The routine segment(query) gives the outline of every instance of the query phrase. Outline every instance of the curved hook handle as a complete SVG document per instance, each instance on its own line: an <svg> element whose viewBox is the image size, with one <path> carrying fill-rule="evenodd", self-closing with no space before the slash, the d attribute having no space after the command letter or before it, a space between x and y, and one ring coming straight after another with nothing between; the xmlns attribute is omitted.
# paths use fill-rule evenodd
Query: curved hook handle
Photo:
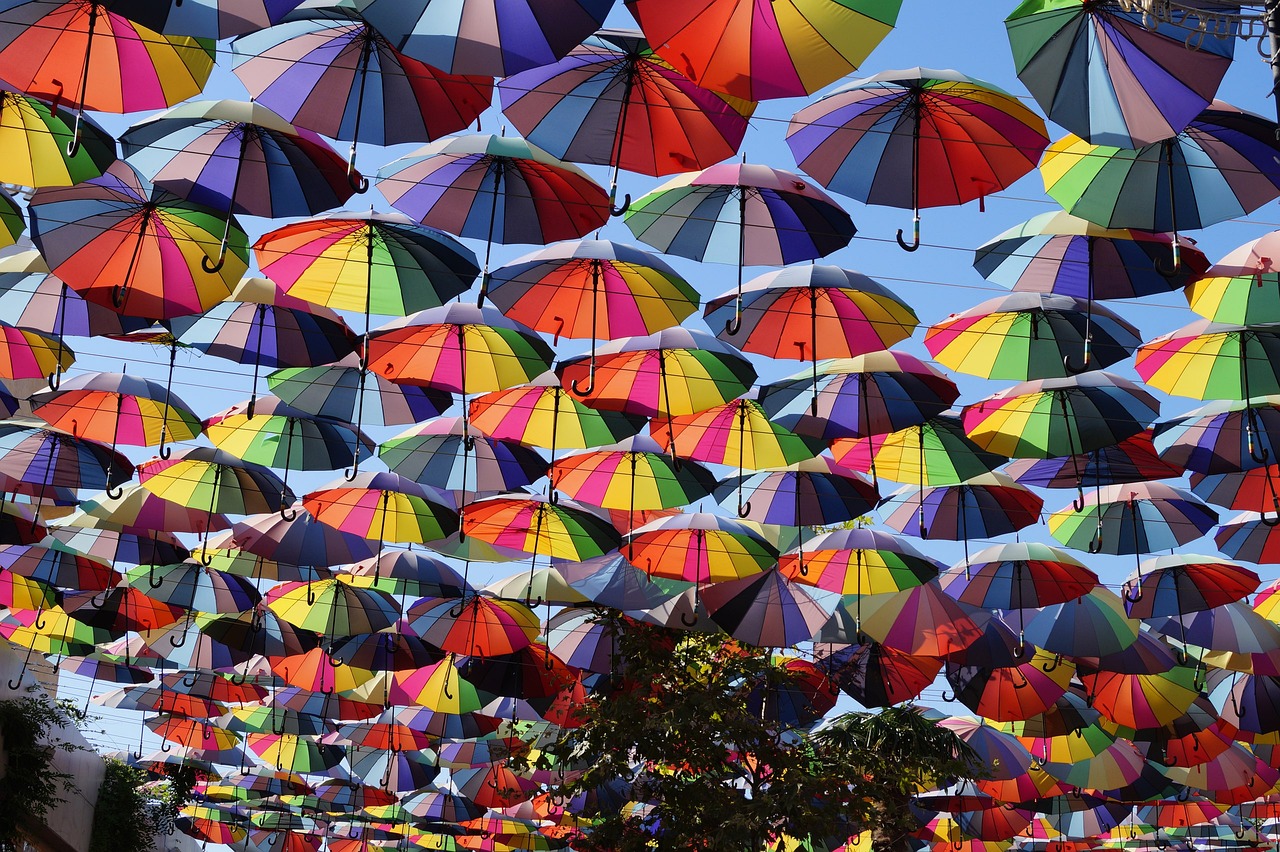
<svg viewBox="0 0 1280 852"><path fill-rule="evenodd" d="M1134 585L1126 583L1123 588L1123 596L1125 600L1131 603L1137 603L1141 601L1145 595L1141 585Z"/></svg>
<svg viewBox="0 0 1280 852"><path fill-rule="evenodd" d="M326 654L326 661L329 666L336 669L346 664L345 661L330 654Z"/></svg>
<svg viewBox="0 0 1280 852"><path fill-rule="evenodd" d="M621 206L615 206L611 204L610 211L610 215L613 217L622 217L629 209L632 202L632 197L630 193L625 193L623 203Z"/></svg>
<svg viewBox="0 0 1280 852"><path fill-rule="evenodd" d="M1077 485L1077 496L1072 501L1072 507L1074 512L1078 513L1083 511L1085 507L1085 497L1082 485Z"/></svg>
<svg viewBox="0 0 1280 852"><path fill-rule="evenodd" d="M109 484L105 490L106 495L112 500L119 499L123 494L123 490L122 485L117 485L113 486Z"/></svg>
<svg viewBox="0 0 1280 852"><path fill-rule="evenodd" d="M315 605L316 600L316 596L309 581L308 581L306 592L306 599L309 606Z"/></svg>
<svg viewBox="0 0 1280 852"><path fill-rule="evenodd" d="M156 566L153 564L148 566L148 584L151 589L158 589L164 584L164 577L156 578L155 571Z"/></svg>
<svg viewBox="0 0 1280 852"><path fill-rule="evenodd" d="M695 613L691 621L689 618L689 613L681 611L680 615L680 619L683 625L687 627L693 627L698 623L698 619Z"/></svg>
<svg viewBox="0 0 1280 852"><path fill-rule="evenodd" d="M204 271L209 274L213 274L218 273L223 267L226 259L227 243L224 239L220 244L220 250L216 261L211 264L207 255L201 256L201 266Z"/></svg>
<svg viewBox="0 0 1280 852"><path fill-rule="evenodd" d="M291 507L287 509L284 507L285 495L282 491L281 499L282 505L279 514L282 520L290 523L296 519L298 514L297 510Z"/></svg>
<svg viewBox="0 0 1280 852"><path fill-rule="evenodd" d="M465 599L463 599L449 609L448 615L455 620L461 616L465 608Z"/></svg>
<svg viewBox="0 0 1280 852"><path fill-rule="evenodd" d="M367 192L371 185L369 179L350 168L348 168L347 179L348 184L353 191L358 194L363 194Z"/></svg>
<svg viewBox="0 0 1280 852"><path fill-rule="evenodd" d="M452 700L456 697L450 690L449 687L449 679L450 678L446 677L442 685L442 691L447 699Z"/></svg>
<svg viewBox="0 0 1280 852"><path fill-rule="evenodd" d="M552 488L549 495L548 500L551 505L558 505L560 497L558 490Z"/></svg>
<svg viewBox="0 0 1280 852"><path fill-rule="evenodd" d="M545 671L549 672L554 671L555 666L554 664L554 660L549 650L545 655L543 666Z"/></svg>
<svg viewBox="0 0 1280 852"><path fill-rule="evenodd" d="M954 691L950 692L943 690L941 697L942 702L952 702L956 700L956 695Z"/></svg>
<svg viewBox="0 0 1280 852"><path fill-rule="evenodd" d="M42 610L38 611L37 617L33 623L34 628L38 631L42 631L46 629L48 625L45 617L46 613Z"/></svg>
<svg viewBox="0 0 1280 852"><path fill-rule="evenodd" d="M724 327L726 333L731 336L736 336L741 330L742 325L741 314L739 311L732 319L726 321Z"/></svg>
<svg viewBox="0 0 1280 852"><path fill-rule="evenodd" d="M112 285L111 292L111 297L112 305L118 310L124 307L126 300L126 294L127 285L123 284Z"/></svg>
<svg viewBox="0 0 1280 852"><path fill-rule="evenodd" d="M170 742L166 739L163 739L160 746L160 751L164 753L169 753L172 751Z"/></svg>
<svg viewBox="0 0 1280 852"><path fill-rule="evenodd" d="M1181 267L1180 260L1175 260L1172 266L1167 266L1163 257L1156 259L1154 266L1156 270L1161 276L1167 280L1171 280L1178 275ZM1175 249L1175 255L1177 254Z"/></svg>
<svg viewBox="0 0 1280 852"><path fill-rule="evenodd" d="M212 565L214 560L214 552L207 545L203 548L198 560L203 567L208 567Z"/></svg>
<svg viewBox="0 0 1280 852"><path fill-rule="evenodd" d="M1275 527L1280 525L1280 498L1273 498L1273 509L1275 513L1275 518L1268 518L1265 512L1260 512L1259 520L1267 527Z"/></svg>
<svg viewBox="0 0 1280 852"><path fill-rule="evenodd" d="M343 475L345 480L349 482L354 480L359 472L358 468L359 466L358 461L354 461L352 466L345 469Z"/></svg>
<svg viewBox="0 0 1280 852"><path fill-rule="evenodd" d="M1041 665L1041 669L1046 673L1051 673L1059 666L1061 659L1061 655L1056 653L1052 660Z"/></svg>
<svg viewBox="0 0 1280 852"><path fill-rule="evenodd" d="M751 512L751 501L747 501L745 502L739 501L737 508L737 515L741 518L747 518Z"/></svg>
<svg viewBox="0 0 1280 852"><path fill-rule="evenodd" d="M172 446L164 442L163 441L158 450L159 457L164 460L168 460L171 456L172 452Z"/></svg>
<svg viewBox="0 0 1280 852"><path fill-rule="evenodd" d="M9 689L15 691L21 688L22 680L22 675L20 675L16 680L12 679L8 680L8 685Z"/></svg>
<svg viewBox="0 0 1280 852"><path fill-rule="evenodd" d="M1088 544L1088 552L1092 554L1097 554L1101 552L1102 548L1102 524L1099 522L1093 536Z"/></svg>
<svg viewBox="0 0 1280 852"><path fill-rule="evenodd" d="M182 683L186 688L191 689L195 687L197 680L197 676L194 671L183 676Z"/></svg>
<svg viewBox="0 0 1280 852"><path fill-rule="evenodd" d="M90 606L100 611L106 604L106 596L100 602L96 593L89 601Z"/></svg>
<svg viewBox="0 0 1280 852"><path fill-rule="evenodd" d="M1021 659L1027 656L1027 648L1024 640L1020 634L1018 643L1012 650L1014 658Z"/></svg>
<svg viewBox="0 0 1280 852"><path fill-rule="evenodd" d="M1259 464L1266 464L1271 455L1269 449L1260 445L1255 446L1254 442L1251 439L1248 446L1250 457Z"/></svg>
<svg viewBox="0 0 1280 852"><path fill-rule="evenodd" d="M904 229L898 229L896 235L897 242L902 249L908 252L914 252L919 248L920 244L919 221L915 220L913 230L913 242L907 243L904 239Z"/></svg>
<svg viewBox="0 0 1280 852"><path fill-rule="evenodd" d="M184 646L187 640L187 634L184 629L177 634L170 633L168 640L172 647L176 649ZM175 635L182 637L180 638L175 638Z"/></svg>
<svg viewBox="0 0 1280 852"><path fill-rule="evenodd" d="M589 396L594 390L595 380L593 372L590 381L587 387L583 388L579 386L579 380L575 378L570 384L570 390L575 394L581 397Z"/></svg>
<svg viewBox="0 0 1280 852"><path fill-rule="evenodd" d="M247 673L242 674L237 672L229 676L228 679L231 683L237 686L244 685L247 681L248 677Z"/></svg>
<svg viewBox="0 0 1280 852"><path fill-rule="evenodd" d="M62 368L60 363L52 373L47 376L47 382L50 390L57 391L60 387L62 375Z"/></svg>
<svg viewBox="0 0 1280 852"><path fill-rule="evenodd" d="M1062 360L1064 368L1069 375L1078 375L1090 370L1090 363L1091 359L1087 350L1082 361L1081 365L1077 366L1072 360L1070 355L1064 355Z"/></svg>

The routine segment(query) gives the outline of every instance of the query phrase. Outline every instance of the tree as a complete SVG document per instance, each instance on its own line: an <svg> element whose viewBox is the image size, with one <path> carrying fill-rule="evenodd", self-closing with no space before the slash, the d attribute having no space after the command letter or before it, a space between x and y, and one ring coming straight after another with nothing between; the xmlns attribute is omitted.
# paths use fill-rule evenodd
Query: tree
<svg viewBox="0 0 1280 852"><path fill-rule="evenodd" d="M875 831L877 851L904 850L910 817L906 802L922 780L975 776L979 761L963 741L907 706L876 714L848 714L810 734L806 729L820 714L805 703L814 686L797 667L784 665L766 650L743 645L723 635L685 634L629 621L602 611L598 616L615 630L619 669L578 714L581 726L567 730L546 752L548 760L566 769L566 780L553 794L566 800L580 794L597 805L585 815L595 819L589 834L574 842L577 849L627 852L660 848L731 852L771 848L782 835L838 842L865 827ZM626 797L652 808L618 810L618 784L630 784Z"/></svg>

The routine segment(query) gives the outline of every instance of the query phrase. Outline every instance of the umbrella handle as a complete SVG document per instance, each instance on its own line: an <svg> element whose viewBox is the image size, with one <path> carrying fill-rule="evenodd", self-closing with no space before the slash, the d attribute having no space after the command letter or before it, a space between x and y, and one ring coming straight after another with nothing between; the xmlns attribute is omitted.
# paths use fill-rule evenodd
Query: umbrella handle
<svg viewBox="0 0 1280 852"><path fill-rule="evenodd" d="M160 751L164 753L168 753L172 750L168 740L166 739L162 741L160 747Z"/></svg>
<svg viewBox="0 0 1280 852"><path fill-rule="evenodd" d="M545 671L549 672L554 671L554 667L555 669L553 658L548 650L543 664Z"/></svg>
<svg viewBox="0 0 1280 852"><path fill-rule="evenodd" d="M46 613L43 609L37 612L37 617L33 623L33 625L37 631L44 631L47 627L47 621L45 617Z"/></svg>
<svg viewBox="0 0 1280 852"><path fill-rule="evenodd" d="M351 189L358 194L364 194L369 190L370 184L369 179L355 171L353 163L348 162L347 181Z"/></svg>
<svg viewBox="0 0 1280 852"><path fill-rule="evenodd" d="M106 604L106 599L104 598L100 603L98 600L98 595L96 594L90 598L89 603L94 609L101 610Z"/></svg>
<svg viewBox="0 0 1280 852"><path fill-rule="evenodd" d="M1061 655L1056 653L1052 660L1041 665L1041 669L1046 673L1051 673L1059 666L1061 659Z"/></svg>
<svg viewBox="0 0 1280 852"><path fill-rule="evenodd" d="M105 490L105 494L111 499L119 499L123 493L122 485L119 484L114 486L108 484Z"/></svg>
<svg viewBox="0 0 1280 852"><path fill-rule="evenodd" d="M208 567L212 565L214 557L213 551L206 546L204 546L198 560L202 566ZM207 540L204 544L207 545Z"/></svg>
<svg viewBox="0 0 1280 852"><path fill-rule="evenodd" d="M689 614L685 612L681 612L680 619L683 625L687 627L694 627L698 622L696 614L693 616L692 620L689 620Z"/></svg>
<svg viewBox="0 0 1280 852"><path fill-rule="evenodd" d="M611 203L610 210L611 217L622 217L629 209L632 202L632 197L630 193L625 193L623 202L621 206L616 206Z"/></svg>
<svg viewBox="0 0 1280 852"><path fill-rule="evenodd" d="M1250 439L1249 446L1250 457L1256 462L1260 464L1266 464L1270 456L1270 452L1268 448L1264 447L1259 444L1255 446L1254 442Z"/></svg>
<svg viewBox="0 0 1280 852"><path fill-rule="evenodd" d="M590 373L588 386L584 387L579 387L579 380L575 378L571 381L570 388L573 393L581 397L589 396L594 390L595 381L594 378L594 364Z"/></svg>
<svg viewBox="0 0 1280 852"><path fill-rule="evenodd" d="M740 308L732 319L726 321L724 328L726 333L731 336L735 336L740 332L742 324Z"/></svg>
<svg viewBox="0 0 1280 852"><path fill-rule="evenodd" d="M345 469L343 474L345 481L354 481L359 471L359 459L353 459L353 465Z"/></svg>
<svg viewBox="0 0 1280 852"><path fill-rule="evenodd" d="M1072 508L1077 514L1085 509L1085 499L1082 485L1077 485L1077 497L1072 499Z"/></svg>
<svg viewBox="0 0 1280 852"><path fill-rule="evenodd" d="M1092 554L1096 554L1101 552L1102 544L1102 525L1100 521L1088 545L1088 552Z"/></svg>
<svg viewBox="0 0 1280 852"><path fill-rule="evenodd" d="M148 566L148 584L151 589L159 589L163 584L165 578L157 578L155 574L155 565L153 564Z"/></svg>
<svg viewBox="0 0 1280 852"><path fill-rule="evenodd" d="M207 255L201 256L201 266L204 271L209 274L214 274L220 271L225 263L227 247L227 242L225 239L221 242L217 260L211 264Z"/></svg>
<svg viewBox="0 0 1280 852"><path fill-rule="evenodd" d="M1181 267L1181 261L1175 248L1173 266L1166 266L1163 258L1159 258L1155 261L1154 266L1157 272L1167 280L1171 280L1179 274Z"/></svg>
<svg viewBox="0 0 1280 852"><path fill-rule="evenodd" d="M1070 355L1063 355L1063 365L1065 370L1072 375L1078 375L1090 370L1090 356L1087 350L1087 344L1081 365L1078 366L1073 363Z"/></svg>
<svg viewBox="0 0 1280 852"><path fill-rule="evenodd" d="M172 634L167 638L173 648L179 648L186 644L187 638L186 630L181 632L181 639L176 639Z"/></svg>
<svg viewBox="0 0 1280 852"><path fill-rule="evenodd" d="M326 662L333 668L338 668L345 665L345 661L330 654L326 654Z"/></svg>
<svg viewBox="0 0 1280 852"><path fill-rule="evenodd" d="M238 672L229 676L229 681L235 685L244 685L247 681L248 674L240 674Z"/></svg>
<svg viewBox="0 0 1280 852"><path fill-rule="evenodd" d="M902 249L908 252L915 252L920 247L920 220L917 215L913 220L913 242L907 243L904 239L904 233L903 229L898 229L896 235L897 242Z"/></svg>
<svg viewBox="0 0 1280 852"><path fill-rule="evenodd" d="M183 677L182 682L185 687L189 689L194 688L196 684L196 672L191 672Z"/></svg>
<svg viewBox="0 0 1280 852"><path fill-rule="evenodd" d="M941 695L941 700L944 702L952 702L956 700L956 694L953 692L949 692L944 689Z"/></svg>
<svg viewBox="0 0 1280 852"><path fill-rule="evenodd" d="M737 515L741 518L747 518L751 512L751 502L749 501L743 502L740 500L737 507Z"/></svg>
<svg viewBox="0 0 1280 852"><path fill-rule="evenodd" d="M297 510L291 507L287 509L285 507L285 495L282 491L281 498L281 508L279 512L281 519L287 522L291 522L295 520L297 516Z"/></svg>
<svg viewBox="0 0 1280 852"><path fill-rule="evenodd" d="M1140 584L1139 578L1139 585L1134 585L1127 582L1122 589L1124 599L1130 603L1138 603L1144 598L1144 592Z"/></svg>
<svg viewBox="0 0 1280 852"><path fill-rule="evenodd" d="M50 390L57 391L60 387L62 375L62 368L61 364L58 364L53 372L47 376L47 380Z"/></svg>

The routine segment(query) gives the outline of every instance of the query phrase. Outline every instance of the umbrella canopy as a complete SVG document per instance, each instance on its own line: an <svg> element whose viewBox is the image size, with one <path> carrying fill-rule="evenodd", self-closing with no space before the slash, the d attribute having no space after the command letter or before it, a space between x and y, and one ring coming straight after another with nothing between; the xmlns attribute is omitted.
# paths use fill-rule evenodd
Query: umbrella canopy
<svg viewBox="0 0 1280 852"><path fill-rule="evenodd" d="M881 500L878 489L859 474L842 468L823 455L725 480L715 491L716 500L728 507L736 497L744 511L740 516L762 523L799 526L802 520L807 525L827 525L848 522L869 513Z"/></svg>
<svg viewBox="0 0 1280 852"><path fill-rule="evenodd" d="M102 175L71 187L44 189L37 193L30 206L32 236L52 272L86 298L121 313L162 319L205 311L228 297L248 265L247 237L229 217L224 228L231 255L214 276L204 270L218 254L219 212L148 181L126 163L117 162Z"/></svg>
<svg viewBox="0 0 1280 852"><path fill-rule="evenodd" d="M353 634L378 632L394 624L400 619L399 606L391 595L378 590L354 586L342 578L338 577L329 580L283 583L271 589L266 596L266 606L282 620L303 629L331 636L348 636Z"/></svg>
<svg viewBox="0 0 1280 852"><path fill-rule="evenodd" d="M510 496L500 495L473 502L466 507L463 519L462 532L490 544L563 559L578 560L599 556L618 547L620 541L618 533L609 523L590 512L567 501L554 502L531 495Z"/></svg>
<svg viewBox="0 0 1280 852"><path fill-rule="evenodd" d="M1137 482L1177 477L1183 473L1183 469L1162 460L1154 449L1152 429L1147 429L1114 445L1083 454L1038 460L1032 459L1016 459L1003 470L1021 484L1050 488L1076 488L1081 481L1101 486L1127 482Z"/></svg>
<svg viewBox="0 0 1280 852"><path fill-rule="evenodd" d="M1188 50L1188 34L1199 20L1193 9L1178 7L1159 19L1150 19L1141 10L1069 0L1025 0L1008 17L1005 22L1018 76L1051 120L1095 144L1135 148L1177 135L1210 103L1233 56L1236 23L1207 31L1195 39L1195 50Z"/></svg>
<svg viewBox="0 0 1280 852"><path fill-rule="evenodd" d="M828 188L864 202L913 210L914 240L907 244L899 230L898 239L903 249L914 250L920 245L919 208L958 205L1004 189L1034 168L1049 140L1043 120L1011 95L995 87L952 70L917 68L884 72L849 83L796 113L788 126L787 141L800 168Z"/></svg>
<svg viewBox="0 0 1280 852"><path fill-rule="evenodd" d="M651 45L684 74L704 87L750 100L801 96L810 94L856 69L894 26L901 6L899 0L853 0L849 2L789 2L781 7L749 0L715 0L685 5L663 0L629 0L627 5Z"/></svg>
<svg viewBox="0 0 1280 852"><path fill-rule="evenodd" d="M830 617L831 611L838 599L835 595L822 596L817 590L808 591L802 586L794 584L776 569L772 568L753 576L716 583L705 590L702 599L712 619L734 638L755 646L788 647L810 640Z"/></svg>
<svg viewBox="0 0 1280 852"><path fill-rule="evenodd" d="M843 646L818 659L818 664L839 689L867 707L889 706L914 699L935 680L942 667L942 661L923 657L917 657L885 647L873 641Z"/></svg>
<svg viewBox="0 0 1280 852"><path fill-rule="evenodd" d="M1082 502L1054 512L1047 520L1051 536L1070 547L1094 553L1127 554L1151 553L1175 549L1205 534L1217 521L1218 513L1187 491L1160 483L1130 483L1103 487L1086 496Z"/></svg>
<svg viewBox="0 0 1280 852"><path fill-rule="evenodd" d="M873 479L883 476L893 481L905 483L916 482L919 486L957 484L995 469L1008 459L986 450L967 438L959 418L943 414L916 425L897 430L891 433L855 438L841 438L832 442L831 449L836 462L856 471L872 473Z"/></svg>
<svg viewBox="0 0 1280 852"><path fill-rule="evenodd" d="M684 454L698 461L723 465L737 465L740 474L744 469L756 470L786 466L812 457L823 447L814 439L805 439L770 421L757 402L747 399L739 399L695 413L673 417L664 423L654 422L650 427L654 440L674 454L677 441Z"/></svg>
<svg viewBox="0 0 1280 852"><path fill-rule="evenodd" d="M752 528L742 523L708 513L685 513L666 518L659 518L631 532L626 553L627 559L653 576L696 582L720 582L754 575L771 566L777 559L777 550Z"/></svg>
<svg viewBox="0 0 1280 852"><path fill-rule="evenodd" d="M0 180L24 186L44 187L67 186L101 175L116 159L114 139L90 119L73 116L68 112L30 96L4 90L0 95L0 148L5 154L0 170ZM72 144L78 134L79 145Z"/></svg>
<svg viewBox="0 0 1280 852"><path fill-rule="evenodd" d="M695 462L674 459L663 452L660 444L647 436L638 435L597 449L562 457L551 466L550 473L553 487L582 502L608 509L628 510L665 509L689 505L710 494L715 487L715 479L709 471Z"/></svg>
<svg viewBox="0 0 1280 852"><path fill-rule="evenodd" d="M1233 324L1254 324L1280 321L1280 303L1275 299L1273 283L1278 280L1271 260L1278 238L1277 232L1272 232L1233 250L1194 280L1185 292L1189 306L1195 312L1214 322Z"/></svg>
<svg viewBox="0 0 1280 852"><path fill-rule="evenodd" d="M57 389L32 395L33 410L43 419L56 428L98 441L135 446L162 445L167 438L184 441L194 439L201 431L200 421L183 401L156 383L145 378L118 373L85 373L62 382Z"/></svg>
<svg viewBox="0 0 1280 852"><path fill-rule="evenodd" d="M443 538L458 529L458 518L451 501L442 492L391 472L362 472L347 480L342 480L306 494L302 502L305 509L318 521L340 531L383 542L423 543Z"/></svg>
<svg viewBox="0 0 1280 852"><path fill-rule="evenodd" d="M462 492L461 502L471 501L477 493L491 493L515 490L545 476L547 461L535 451L519 443L490 438L472 424L468 424L456 416L423 422L385 441L379 447L378 455L393 472L441 489Z"/></svg>
<svg viewBox="0 0 1280 852"><path fill-rule="evenodd" d="M919 488L905 485L887 497L883 505L884 524L906 534L919 536L926 530L931 538L969 542L971 538L986 539L1014 532L1037 523L1044 501L1037 495L1002 472L995 471L952 485ZM918 511L922 504L925 511L924 522L920 523Z"/></svg>
<svg viewBox="0 0 1280 852"><path fill-rule="evenodd" d="M1137 639L1139 622L1128 618L1121 600L1116 594L1101 586L1097 586L1084 595L1062 603L1046 606L1027 621L1024 628L1026 641L1053 653L1074 656L1103 656L1120 652L1132 645Z"/></svg>
<svg viewBox="0 0 1280 852"><path fill-rule="evenodd" d="M1256 397L1242 401L1212 401L1184 415L1156 424L1154 444L1164 460L1180 468L1203 474L1230 474L1250 470L1261 470L1264 476L1277 442L1272 436L1280 440L1280 397Z"/></svg>
<svg viewBox="0 0 1280 852"><path fill-rule="evenodd" d="M452 395L445 391L432 388L396 384L364 368L358 355L352 354L334 363L312 367L281 368L267 375L268 388L286 403L315 415L353 422L360 418L365 425L382 426L408 425L437 417L452 404Z"/></svg>
<svg viewBox="0 0 1280 852"><path fill-rule="evenodd" d="M855 527L822 533L806 543L804 551L792 550L779 556L779 567L789 578L829 591L854 597L855 614L863 596L887 595L911 588L934 579L942 566L923 554L906 540L881 531Z"/></svg>
<svg viewBox="0 0 1280 852"><path fill-rule="evenodd" d="M1154 388L1176 395L1202 399L1223 399L1248 400L1256 396L1280 394L1280 376L1273 367L1273 353L1280 340L1280 324L1262 324L1250 326L1225 325L1201 319L1151 340L1138 348L1134 366L1143 379Z"/></svg>

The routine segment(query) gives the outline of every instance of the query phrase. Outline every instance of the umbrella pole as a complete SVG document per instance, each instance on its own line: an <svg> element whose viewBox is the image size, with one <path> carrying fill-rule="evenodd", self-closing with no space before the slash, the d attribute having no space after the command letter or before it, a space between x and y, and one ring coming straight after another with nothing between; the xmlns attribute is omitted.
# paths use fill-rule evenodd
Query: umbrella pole
<svg viewBox="0 0 1280 852"><path fill-rule="evenodd" d="M498 202L504 171L504 166L502 160L495 160L492 166L495 183L489 219L484 262L480 291L477 301L477 307L482 307L487 294L490 280L490 259Z"/></svg>
<svg viewBox="0 0 1280 852"><path fill-rule="evenodd" d="M224 225L224 233L220 241L219 252L216 262L210 263L207 254L201 258L201 265L205 272L212 274L219 272L224 265L237 193L242 173L242 166L247 148L249 134L247 122L241 122L239 128L241 135L238 155L236 162L231 194L228 201Z"/></svg>
<svg viewBox="0 0 1280 852"><path fill-rule="evenodd" d="M65 351L65 346L63 338L65 326L66 303L68 296L68 286L64 281L61 285L54 334L58 341L54 371L47 378L50 389L55 391L59 388L63 371L62 362Z"/></svg>
<svg viewBox="0 0 1280 852"><path fill-rule="evenodd" d="M1263 468L1268 489L1271 495L1273 506L1273 510L1276 514L1275 519L1267 519L1265 512L1260 512L1260 521L1265 525L1269 527L1280 525L1280 494L1277 493L1277 489L1271 473L1271 466L1269 465Z"/></svg>
<svg viewBox="0 0 1280 852"><path fill-rule="evenodd" d="M586 388L580 388L577 378L573 380L570 386L572 391L579 396L585 397L591 394L595 388L596 356L596 349L598 318L599 280L601 269L601 260L595 259L591 261L592 298L591 321L591 336L588 384Z"/></svg>
<svg viewBox="0 0 1280 852"><path fill-rule="evenodd" d="M289 504L289 492L287 481L292 462L292 448L296 419L286 416L287 430L284 465L284 475L282 479L282 488L280 494L280 507L279 512L282 519L287 522L291 522L297 518L297 510L292 508L285 509ZM359 448L358 433L355 440L357 455Z"/></svg>
<svg viewBox="0 0 1280 852"><path fill-rule="evenodd" d="M371 294L373 282L374 229L371 222L368 230L366 250L366 268L364 326L359 364L359 371L356 406L356 422L357 440L353 452L353 465L344 472L344 478L348 481L353 481L359 470L359 435L362 425L365 391L368 368L368 353L371 305Z"/></svg>
<svg viewBox="0 0 1280 852"><path fill-rule="evenodd" d="M855 636L854 640L855 644L862 644L861 618L862 578L863 571L862 558L862 548L855 549L855 573L856 577L855 594Z"/></svg>
<svg viewBox="0 0 1280 852"><path fill-rule="evenodd" d="M928 531L925 521L925 506L924 502L925 474L924 424L920 424L918 428L919 458L918 526L921 539L928 539Z"/></svg>
<svg viewBox="0 0 1280 852"><path fill-rule="evenodd" d="M1170 210L1172 265L1172 269L1166 269L1161 262L1156 262L1156 269L1163 277L1170 278L1177 274L1181 267L1180 244L1177 221L1177 212L1173 165L1173 139L1167 139L1162 144L1167 171L1168 197Z"/></svg>
<svg viewBox="0 0 1280 852"><path fill-rule="evenodd" d="M111 297L112 305L118 310L122 310L125 306L139 255L146 236L147 228L154 210L149 206L144 209L138 231L138 236L129 259L128 265L120 283L112 286L111 291Z"/></svg>
<svg viewBox="0 0 1280 852"><path fill-rule="evenodd" d="M93 42L98 15L98 0L94 0L90 4L87 28L86 48L83 61L77 106L72 138L68 143L65 150L68 157L75 157L80 147L82 121L84 110L85 96L89 78L90 64ZM55 100L54 109L57 109Z"/></svg>
<svg viewBox="0 0 1280 852"><path fill-rule="evenodd" d="M113 466L117 448L119 427L123 404L123 394L116 392L116 409L109 455L105 475L106 483L105 492L110 499L118 499L122 494L122 486L112 486Z"/></svg>
<svg viewBox="0 0 1280 852"><path fill-rule="evenodd" d="M743 501L743 483L745 478L744 471L746 432L747 404L745 400L738 400L738 422L739 442L738 465L739 471L737 493L738 500L737 513L739 517L744 518L751 513L751 503Z"/></svg>
<svg viewBox="0 0 1280 852"><path fill-rule="evenodd" d="M735 336L741 331L741 323L743 300L742 288L743 284L743 268L745 260L745 227L747 187L738 184L737 189L739 197L739 234L738 247L737 280L735 299L735 313L734 318L725 322L725 332L730 336Z"/></svg>
<svg viewBox="0 0 1280 852"><path fill-rule="evenodd" d="M610 154L611 180L609 192L610 215L614 217L624 216L631 204L631 194L625 194L623 203L620 207L615 205L617 194L617 183L631 99L637 69L635 60L629 60L625 71L624 88L618 122L615 126L614 144Z"/></svg>
<svg viewBox="0 0 1280 852"><path fill-rule="evenodd" d="M634 545L633 541L635 524L634 522L637 461L637 452L627 452L630 463L629 495L628 528L626 537L627 555L628 562L634 558Z"/></svg>
<svg viewBox="0 0 1280 852"><path fill-rule="evenodd" d="M670 402L669 389L665 361L665 350L659 347L658 354L659 375L664 407L665 411L668 445L667 449L672 458L677 473L680 469L680 462L676 446Z"/></svg>
<svg viewBox="0 0 1280 852"><path fill-rule="evenodd" d="M465 454L474 448L475 443L474 438L470 435L469 408L467 397L466 367L465 326L458 324L457 329L459 348L459 384L461 397L464 452L464 475L466 460ZM459 508L459 542L465 542L464 520L465 505Z"/></svg>
<svg viewBox="0 0 1280 852"><path fill-rule="evenodd" d="M550 448L550 467L554 469L556 448L558 437L558 426L560 406L560 396L561 390L553 387L553 405ZM558 503L558 495L553 478L549 469L548 484L548 500L553 505Z"/></svg>
<svg viewBox="0 0 1280 852"><path fill-rule="evenodd" d="M534 531L532 556L531 558L529 579L526 590L525 605L528 606L536 605L531 603L534 576L536 569L536 561L545 507L539 506L536 512L535 526Z"/></svg>
<svg viewBox="0 0 1280 852"><path fill-rule="evenodd" d="M208 547L208 534L211 528L212 520L216 503L217 493L222 473L222 465L215 465L215 475L206 519L205 528L200 544L201 550L200 562L207 567L212 564L213 557Z"/></svg>
<svg viewBox="0 0 1280 852"><path fill-rule="evenodd" d="M44 502L45 495L50 483L55 462L55 448L57 441L51 438L48 443L49 449L49 459L42 480L39 492L33 507L33 517L31 527L32 534L39 528L40 509Z"/></svg>
<svg viewBox="0 0 1280 852"><path fill-rule="evenodd" d="M267 305L259 304L256 312L255 323L257 334L257 340L254 349L254 368L252 378L250 399L246 408L246 418L251 420L255 416L257 387L261 363L261 354Z"/></svg>
<svg viewBox="0 0 1280 852"><path fill-rule="evenodd" d="M958 500L960 531L964 549L965 569L965 573L966 579L971 579L969 562L970 558L968 534L967 529L967 517L965 507L965 495L967 486L960 484L958 491Z"/></svg>
<svg viewBox="0 0 1280 852"><path fill-rule="evenodd" d="M922 104L919 93L915 92L911 98L911 107L913 114L911 193L913 212L913 241L908 243L904 240L902 228L897 230L896 239L902 249L909 252L914 252L919 248L920 242L919 183L919 146Z"/></svg>
<svg viewBox="0 0 1280 852"><path fill-rule="evenodd" d="M158 454L161 459L168 459L171 455L171 448L167 446L168 427L167 423L170 412L170 404L172 396L172 384L176 359L177 345L177 337L171 337L169 345L170 350L167 377L165 389L165 399L162 417L160 440Z"/></svg>
<svg viewBox="0 0 1280 852"><path fill-rule="evenodd" d="M347 168L347 180L350 187L357 193L363 194L368 191L370 184L367 178L358 174L355 169L358 139L361 125L369 63L373 44L373 36L370 28L366 25L361 35L362 41L361 56L358 73L360 78L353 135L350 147Z"/></svg>
<svg viewBox="0 0 1280 852"><path fill-rule="evenodd" d="M1094 237L1087 235L1086 266L1087 290L1086 321L1083 342L1083 357L1082 364L1078 367L1071 362L1069 355L1063 355L1063 364L1066 371L1073 375L1087 371L1090 365L1092 336L1092 321L1094 302L1095 298L1092 259L1094 243Z"/></svg>

